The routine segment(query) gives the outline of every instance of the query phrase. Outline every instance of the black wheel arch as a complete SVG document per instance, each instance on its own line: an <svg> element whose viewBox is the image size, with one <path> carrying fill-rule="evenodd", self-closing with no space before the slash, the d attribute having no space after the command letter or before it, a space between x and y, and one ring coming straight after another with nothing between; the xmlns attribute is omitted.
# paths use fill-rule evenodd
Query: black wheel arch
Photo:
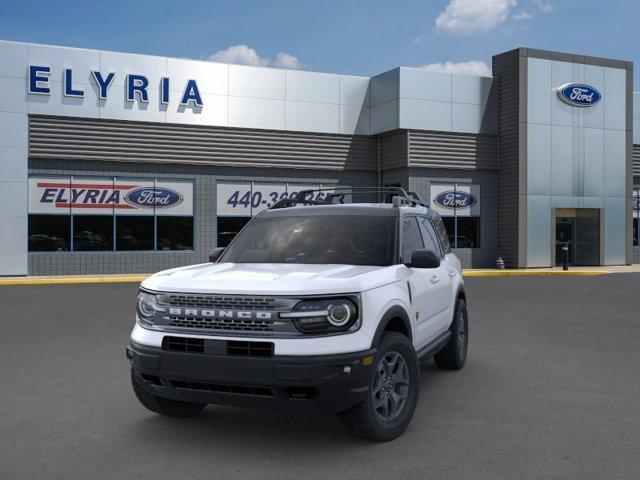
<svg viewBox="0 0 640 480"><path fill-rule="evenodd" d="M410 319L408 314L404 308L398 305L396 305L389 308L382 317L376 330L371 347L375 347L379 345L381 337L385 331L395 331L404 334L411 342L413 341L412 334L413 334Z"/></svg>

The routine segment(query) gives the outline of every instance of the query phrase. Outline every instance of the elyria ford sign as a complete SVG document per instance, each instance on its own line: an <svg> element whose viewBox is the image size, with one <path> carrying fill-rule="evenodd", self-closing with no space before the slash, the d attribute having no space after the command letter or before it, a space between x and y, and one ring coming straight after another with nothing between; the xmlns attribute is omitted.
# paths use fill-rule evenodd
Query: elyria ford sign
<svg viewBox="0 0 640 480"><path fill-rule="evenodd" d="M601 95L597 89L586 84L574 83L561 85L557 90L558 97L564 102L573 106L583 107L592 106L598 103L601 99Z"/></svg>
<svg viewBox="0 0 640 480"><path fill-rule="evenodd" d="M170 101L170 78L162 77L158 85L151 85L147 76L140 74L127 73L125 81L125 99L129 102L137 101L144 103L149 103L149 90L158 90L160 95L160 103L167 105ZM28 73L28 94L51 95L51 67L42 65L30 65ZM180 88L182 92L179 105L199 107L203 106L202 98L196 80L189 79ZM106 100L112 85L116 76L115 72L90 71L98 91L98 95L101 100ZM74 85L74 70L70 68L64 68L62 78L62 94L66 97L85 98L85 90Z"/></svg>
<svg viewBox="0 0 640 480"><path fill-rule="evenodd" d="M434 198L434 202L439 206L446 209L461 209L470 208L476 204L477 202L476 198L472 195L468 193L460 191L447 191L440 193Z"/></svg>

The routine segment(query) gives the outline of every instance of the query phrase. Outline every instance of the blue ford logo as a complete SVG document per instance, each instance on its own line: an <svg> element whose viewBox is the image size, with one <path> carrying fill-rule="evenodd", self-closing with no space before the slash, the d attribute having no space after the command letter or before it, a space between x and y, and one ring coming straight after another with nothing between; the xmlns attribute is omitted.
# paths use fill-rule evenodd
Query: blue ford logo
<svg viewBox="0 0 640 480"><path fill-rule="evenodd" d="M183 202L183 195L171 189L166 188L140 187L128 192L125 197L125 201L132 206L142 208L166 208L178 205Z"/></svg>
<svg viewBox="0 0 640 480"><path fill-rule="evenodd" d="M586 106L592 106L598 103L601 99L601 95L598 90L586 84L571 83L560 86L558 90L558 97L564 102L570 105L583 107Z"/></svg>
<svg viewBox="0 0 640 480"><path fill-rule="evenodd" d="M469 208L473 206L477 203L476 198L472 195L465 192L446 191L437 195L434 200L437 205L445 209L464 208Z"/></svg>

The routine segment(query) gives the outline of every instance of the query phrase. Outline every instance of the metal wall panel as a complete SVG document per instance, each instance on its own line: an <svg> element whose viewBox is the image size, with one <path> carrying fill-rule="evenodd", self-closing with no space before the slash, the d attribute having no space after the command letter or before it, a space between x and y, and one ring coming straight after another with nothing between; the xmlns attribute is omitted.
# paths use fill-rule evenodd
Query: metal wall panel
<svg viewBox="0 0 640 480"><path fill-rule="evenodd" d="M473 170L495 170L497 166L497 136L487 135L409 130L408 134L409 148L409 167L447 168Z"/></svg>
<svg viewBox="0 0 640 480"><path fill-rule="evenodd" d="M397 131L397 132L380 137L380 168L382 171L409 167L408 166L408 131Z"/></svg>
<svg viewBox="0 0 640 480"><path fill-rule="evenodd" d="M377 142L375 137L328 134L236 129L218 127L194 126L41 116L29 116L29 158L46 158L52 160L71 159L136 162L201 164L223 166L250 167L273 167L324 170L377 170Z"/></svg>
<svg viewBox="0 0 640 480"><path fill-rule="evenodd" d="M519 60L519 49L499 55L493 57L493 74L498 83L499 94L498 149L499 169L497 185L498 194L497 205L497 254L502 257L508 267L517 267L519 260L519 185L520 181L519 154L520 143L519 120L520 87L519 82L520 69Z"/></svg>

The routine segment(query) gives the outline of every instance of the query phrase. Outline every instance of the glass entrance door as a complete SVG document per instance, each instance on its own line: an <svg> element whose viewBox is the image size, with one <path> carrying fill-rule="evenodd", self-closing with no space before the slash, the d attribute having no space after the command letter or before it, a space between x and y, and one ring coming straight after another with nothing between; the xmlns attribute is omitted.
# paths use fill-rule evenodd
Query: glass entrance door
<svg viewBox="0 0 640 480"><path fill-rule="evenodd" d="M599 209L580 208L562 209L556 209L556 265L562 265L562 247L566 245L568 249L568 264L579 266L600 265L600 213Z"/></svg>
<svg viewBox="0 0 640 480"><path fill-rule="evenodd" d="M562 247L566 245L568 248L568 264L573 265L574 261L575 235L575 218L563 217L556 217L556 265L562 265Z"/></svg>

